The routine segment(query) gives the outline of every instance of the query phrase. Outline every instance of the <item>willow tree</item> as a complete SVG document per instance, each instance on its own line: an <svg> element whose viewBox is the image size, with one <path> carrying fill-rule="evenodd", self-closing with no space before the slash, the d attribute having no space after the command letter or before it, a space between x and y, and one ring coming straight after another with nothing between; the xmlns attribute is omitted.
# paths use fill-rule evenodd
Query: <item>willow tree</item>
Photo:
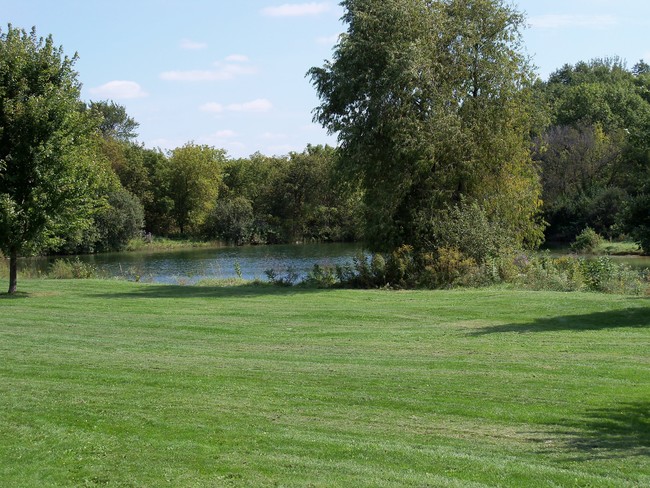
<svg viewBox="0 0 650 488"><path fill-rule="evenodd" d="M37 37L34 30L29 34L10 25L5 33L0 30L0 249L10 260L10 275L9 294L15 293L17 284L17 260L20 255L27 255L55 244L58 237L90 224L92 214L102 199L97 198L98 174L103 172L102 167L92 165L94 153L89 144L93 124L79 99L80 87L73 67L76 59L65 56L61 47L55 47L51 36L45 39Z"/></svg>
<svg viewBox="0 0 650 488"><path fill-rule="evenodd" d="M524 17L500 0L344 0L346 31L341 37L330 61L308 71L322 101L315 111L315 119L338 136L341 154L341 172L348 180L358 182L365 194L367 244L374 250L386 251L408 243L421 251L437 247L435 218L455 205L478 205L492 223L499 226L518 245L537 242L541 236L541 226L536 217L540 203L538 177L531 160L529 150L532 125L530 86L534 78L520 44Z"/></svg>

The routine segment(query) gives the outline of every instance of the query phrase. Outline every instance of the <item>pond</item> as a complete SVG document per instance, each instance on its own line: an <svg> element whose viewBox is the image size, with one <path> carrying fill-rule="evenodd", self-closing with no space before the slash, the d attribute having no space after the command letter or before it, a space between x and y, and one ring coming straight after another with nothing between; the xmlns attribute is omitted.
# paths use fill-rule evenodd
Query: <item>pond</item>
<svg viewBox="0 0 650 488"><path fill-rule="evenodd" d="M286 274L289 268L296 271L302 279L316 264L332 266L350 264L352 260L363 249L357 244L320 244L228 247L198 248L182 250L146 252L125 252L78 256L81 261L94 265L104 275L148 282L175 284L192 284L204 279L222 279L238 277L238 271L244 279L267 279L265 271L271 269L280 275ZM35 268L45 272L55 257L25 260L21 265Z"/></svg>
<svg viewBox="0 0 650 488"><path fill-rule="evenodd" d="M364 250L359 244L320 244L197 248L182 250L146 252L128 252L78 256L79 260L96 266L102 275L146 282L173 284L192 284L204 279L224 279L237 277L239 270L242 278L250 280L255 279L268 280L265 271L271 269L281 276L285 274L289 268L297 272L300 278L304 278L314 265L330 266L351 264L354 257ZM22 259L19 267L44 273L57 257ZM650 268L650 256L610 256L616 262L626 264L636 269ZM556 256L563 253L551 253Z"/></svg>

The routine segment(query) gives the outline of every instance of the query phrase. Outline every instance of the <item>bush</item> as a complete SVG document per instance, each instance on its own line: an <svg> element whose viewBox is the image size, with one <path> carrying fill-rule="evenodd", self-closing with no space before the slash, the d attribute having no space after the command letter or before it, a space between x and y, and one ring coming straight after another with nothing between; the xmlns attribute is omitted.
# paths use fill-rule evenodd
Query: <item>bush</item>
<svg viewBox="0 0 650 488"><path fill-rule="evenodd" d="M423 256L425 263L424 271L420 280L420 284L428 288L452 287L466 281L471 274L475 274L477 270L477 265L475 259L466 257L458 248L441 247L437 252L437 258L435 259L430 255Z"/></svg>
<svg viewBox="0 0 650 488"><path fill-rule="evenodd" d="M599 245L603 242L603 238L595 231L591 227L586 227L576 238L574 242L571 245L571 249L574 251L584 253L593 253Z"/></svg>
<svg viewBox="0 0 650 488"><path fill-rule="evenodd" d="M206 219L203 230L206 237L219 239L239 245L241 245L251 242L253 234L254 224L254 214L251 202L246 198L241 196L226 200L218 200L215 207Z"/></svg>
<svg viewBox="0 0 650 488"><path fill-rule="evenodd" d="M456 249L465 257L473 260L478 264L482 264L491 258L497 258L505 254L509 254L516 246L513 238L509 237L510 233L506 227L495 221L491 220L484 209L475 203L462 203L448 208L431 221L431 249Z"/></svg>
<svg viewBox="0 0 650 488"><path fill-rule="evenodd" d="M633 238L640 246L645 254L650 254L650 193L645 193L639 195L630 201L623 218L625 228Z"/></svg>
<svg viewBox="0 0 650 488"><path fill-rule="evenodd" d="M304 282L305 285L318 288L331 288L338 285L341 282L337 275L337 269L332 267L315 264Z"/></svg>
<svg viewBox="0 0 650 488"><path fill-rule="evenodd" d="M515 259L515 266L519 267L519 272L516 278L511 282L517 285L528 289L554 291L562 291L566 292L586 289L580 261L574 257L567 257L553 258L547 254L539 256L520 256Z"/></svg>
<svg viewBox="0 0 650 488"><path fill-rule="evenodd" d="M54 279L86 279L97 278L99 275L97 268L91 264L82 262L78 257L73 260L67 259L57 259L50 265L48 277Z"/></svg>
<svg viewBox="0 0 650 488"><path fill-rule="evenodd" d="M99 238L95 245L95 249L99 251L120 251L126 249L127 245L131 239L140 235L144 224L144 212L143 207L138 198L126 190L122 189L112 192L108 197L109 207L100 213L95 220Z"/></svg>
<svg viewBox="0 0 650 488"><path fill-rule="evenodd" d="M275 285L287 287L292 286L298 281L299 275L296 270L289 266L284 274L279 274L277 270L272 269L268 269L264 271L265 275L266 275L269 282Z"/></svg>

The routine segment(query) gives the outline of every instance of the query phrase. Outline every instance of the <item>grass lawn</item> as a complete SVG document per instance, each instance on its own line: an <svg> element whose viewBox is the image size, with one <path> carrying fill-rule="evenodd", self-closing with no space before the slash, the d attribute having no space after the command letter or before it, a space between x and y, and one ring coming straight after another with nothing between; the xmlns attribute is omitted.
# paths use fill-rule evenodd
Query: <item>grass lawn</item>
<svg viewBox="0 0 650 488"><path fill-rule="evenodd" d="M115 281L21 281L18 297L0 296L0 487L97 486L144 487L181 486L385 487L389 486L438 487L585 487L650 486L650 299L578 293L523 292L499 289L412 292L309 290L246 286L225 288L144 285Z"/></svg>

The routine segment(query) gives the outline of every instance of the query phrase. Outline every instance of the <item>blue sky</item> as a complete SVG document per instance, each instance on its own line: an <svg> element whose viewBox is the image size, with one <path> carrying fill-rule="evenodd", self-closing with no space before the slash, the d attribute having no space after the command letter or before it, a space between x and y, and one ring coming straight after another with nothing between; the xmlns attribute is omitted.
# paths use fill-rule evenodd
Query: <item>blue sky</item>
<svg viewBox="0 0 650 488"><path fill-rule="evenodd" d="M0 26L5 30L7 22L27 30L35 25L39 34L52 34L57 45L62 45L66 53L78 52L80 57L76 66L83 84L82 97L86 100L112 99L126 107L129 114L140 123L139 140L149 147L174 148L190 141L226 149L232 157L248 156L256 151L271 155L303 150L307 144L336 143L336 139L311 121L312 110L319 102L305 73L312 66L319 66L329 57L337 36L343 29L338 1L242 0L0 0ZM619 55L631 66L642 58L650 63L650 0L513 0L512 4L527 14L530 27L524 34L526 48L543 78L564 64L600 57Z"/></svg>

